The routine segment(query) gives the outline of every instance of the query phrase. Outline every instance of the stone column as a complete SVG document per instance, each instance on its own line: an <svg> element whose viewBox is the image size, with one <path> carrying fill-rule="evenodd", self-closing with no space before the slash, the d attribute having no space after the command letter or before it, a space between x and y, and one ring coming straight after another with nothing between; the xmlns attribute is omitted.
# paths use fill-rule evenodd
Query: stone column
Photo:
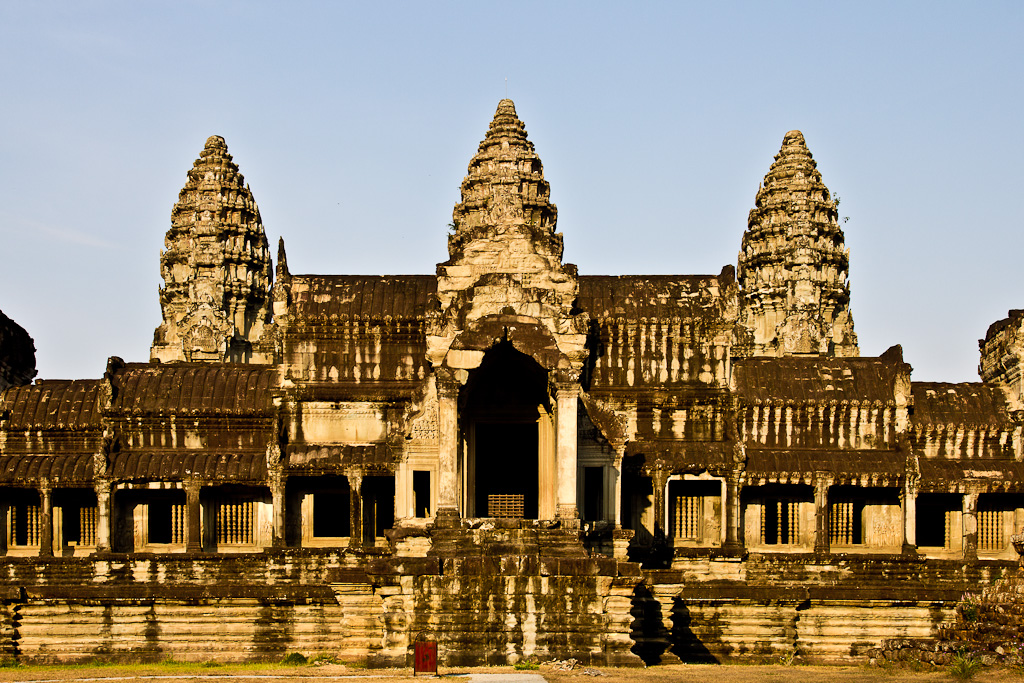
<svg viewBox="0 0 1024 683"><path fill-rule="evenodd" d="M362 470L353 469L348 472L347 477L349 483L350 497L350 533L349 548L361 548L363 544L363 518L362 511L363 503L361 494Z"/></svg>
<svg viewBox="0 0 1024 683"><path fill-rule="evenodd" d="M10 514L10 505L5 502L0 504L0 555L6 554L8 547L8 535L9 525L8 518Z"/></svg>
<svg viewBox="0 0 1024 683"><path fill-rule="evenodd" d="M202 537L200 495L201 484L196 481L186 481L184 485L186 496L186 516L187 520L186 533L186 552L197 553L202 551Z"/></svg>
<svg viewBox="0 0 1024 683"><path fill-rule="evenodd" d="M39 485L40 503L40 517L39 515L40 535L39 556L44 557L51 557L54 555L53 546L54 541L53 534L53 519L52 488L49 482L44 482Z"/></svg>
<svg viewBox="0 0 1024 683"><path fill-rule="evenodd" d="M460 503L458 469L459 431L457 402L460 385L455 379L443 379L439 377L436 384L438 396L439 460L438 502L436 516L441 523L443 519L456 520L460 517L459 507Z"/></svg>
<svg viewBox="0 0 1024 683"><path fill-rule="evenodd" d="M111 552L112 521L111 508L111 490L110 483L103 479L95 479L94 484L94 489L97 501L97 518L95 548L95 553L104 553Z"/></svg>
<svg viewBox="0 0 1024 683"><path fill-rule="evenodd" d="M669 536L667 528L667 507L666 492L669 472L662 461L657 461L651 471L654 501L654 533L656 542Z"/></svg>
<svg viewBox="0 0 1024 683"><path fill-rule="evenodd" d="M904 528L902 553L906 555L913 555L917 552L916 529L916 511L917 481L907 476L901 495L901 504L903 515L903 524Z"/></svg>
<svg viewBox="0 0 1024 683"><path fill-rule="evenodd" d="M270 478L273 514L272 525L272 547L277 548L282 548L286 546L286 507L285 484L283 476L278 472L273 474Z"/></svg>
<svg viewBox="0 0 1024 683"><path fill-rule="evenodd" d="M732 554L738 554L742 552L744 547L744 540L742 532L741 478L743 474L743 470L735 469L727 473L725 485L725 541L722 549Z"/></svg>
<svg viewBox="0 0 1024 683"><path fill-rule="evenodd" d="M832 476L827 472L816 472L814 480L815 524L815 543L814 550L816 554L830 554L829 504L828 495L829 489L833 482Z"/></svg>
<svg viewBox="0 0 1024 683"><path fill-rule="evenodd" d="M977 515L978 491L973 487L966 487L963 495L962 510L963 558L967 560L977 560Z"/></svg>
<svg viewBox="0 0 1024 683"><path fill-rule="evenodd" d="M613 479L612 486L612 496L613 514L612 518L616 528L620 528L622 523L622 490L623 464L625 452L625 446L615 446L615 456L613 460L613 465L611 469Z"/></svg>
<svg viewBox="0 0 1024 683"><path fill-rule="evenodd" d="M579 518L577 503L577 444L578 440L577 423L578 410L577 405L579 388L575 385L558 387L556 391L557 409L557 509L556 514L559 519L572 520Z"/></svg>

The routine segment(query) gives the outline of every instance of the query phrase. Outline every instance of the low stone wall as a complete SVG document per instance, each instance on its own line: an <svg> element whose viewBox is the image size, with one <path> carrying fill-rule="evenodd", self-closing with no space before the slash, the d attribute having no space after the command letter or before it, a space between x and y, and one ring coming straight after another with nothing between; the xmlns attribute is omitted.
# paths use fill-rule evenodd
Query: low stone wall
<svg viewBox="0 0 1024 683"><path fill-rule="evenodd" d="M171 659L185 661L260 661L278 659L286 652L299 651L311 656L321 653L363 662L374 645L379 649L383 634L380 599L369 586L352 591L334 591L330 578L365 564L366 559L343 551L287 551L252 555L155 555L124 557L40 559L32 558L3 558L0 563L0 651L29 664L97 660L156 661Z"/></svg>
<svg viewBox="0 0 1024 683"><path fill-rule="evenodd" d="M591 664L643 664L630 650L631 597L642 576L638 564L573 554L566 546L550 557L541 546L557 537L538 542L535 530L475 533L475 552L500 539L502 553L457 558L368 556L343 550L286 550L248 555L152 555L73 558L0 558L0 651L29 664L93 660L146 661L166 660L239 662L275 660L294 650L311 657L321 653L374 666L409 666L414 642L418 634L429 631L439 642L439 661L445 665L510 663L526 658L573 658ZM508 553L510 536L526 554Z"/></svg>
<svg viewBox="0 0 1024 683"><path fill-rule="evenodd" d="M939 627L929 638L908 640L899 638L889 639L867 653L871 660L908 661L914 660L939 665L949 664L956 655L973 656L986 665L998 663L1017 665L1024 664L1024 570L1018 568L991 583L976 584L973 591L966 592L956 604L950 619Z"/></svg>
<svg viewBox="0 0 1024 683"><path fill-rule="evenodd" d="M452 555L443 557L376 556L342 550L291 549L248 555L151 555L74 558L0 558L0 655L12 655L25 662L121 660L257 661L279 659L285 652L320 653L373 665L408 665L416 636L426 632L438 639L440 661L447 665L507 663L526 658L573 659L593 665L746 659L858 662L887 640L939 655L952 649L921 649L918 641L967 642L998 627L1019 632L1022 615L988 592L976 612L953 612L963 593L1010 575L1013 562L953 562L891 556L748 555L676 559L672 569L643 571L634 563L587 555L557 534L528 529L466 531ZM1016 578L1002 582L1004 595L1024 589ZM963 638L967 622L980 625Z"/></svg>
<svg viewBox="0 0 1024 683"><path fill-rule="evenodd" d="M645 608L636 611L639 620L632 633L646 662L671 661L719 662L754 658L778 661L800 660L817 663L860 663L868 653L888 639L924 639L936 637L953 618L956 603L968 588L1002 576L1015 565L1010 562L953 562L898 556L877 556L751 555L746 558L677 558L670 570L645 571Z"/></svg>

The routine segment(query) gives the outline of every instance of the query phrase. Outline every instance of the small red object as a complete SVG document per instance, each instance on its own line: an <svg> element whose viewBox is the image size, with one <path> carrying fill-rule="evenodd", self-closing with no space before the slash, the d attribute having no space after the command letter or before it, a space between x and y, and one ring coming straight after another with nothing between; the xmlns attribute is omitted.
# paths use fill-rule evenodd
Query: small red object
<svg viewBox="0 0 1024 683"><path fill-rule="evenodd" d="M421 673L426 673L437 674L437 645L436 641L417 640L414 645L414 675Z"/></svg>

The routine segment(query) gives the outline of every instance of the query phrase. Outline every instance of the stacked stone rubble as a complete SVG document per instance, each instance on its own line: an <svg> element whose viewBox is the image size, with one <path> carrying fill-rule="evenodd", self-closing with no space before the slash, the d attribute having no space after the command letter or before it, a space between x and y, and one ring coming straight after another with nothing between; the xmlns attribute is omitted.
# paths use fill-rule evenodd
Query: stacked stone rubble
<svg viewBox="0 0 1024 683"><path fill-rule="evenodd" d="M222 136L211 136L191 170L172 212L172 224L165 237L165 249L161 254L161 274L165 283L159 292L164 322L155 331L151 359L161 361L194 361L245 362L262 359L256 346L269 319L269 290L273 274L268 245L257 205Z"/></svg>
<svg viewBox="0 0 1024 683"><path fill-rule="evenodd" d="M743 291L741 320L753 335L746 343L752 355L769 356L816 353L843 356L859 356L849 305L848 267L849 259L837 213L838 200L831 196L800 131L790 131L784 138L782 147L756 196L756 206L750 213L739 257L738 278Z"/></svg>
<svg viewBox="0 0 1024 683"><path fill-rule="evenodd" d="M972 656L986 665L999 663L1017 666L1024 664L1024 567L1019 566L977 592L966 592L956 606L952 618L939 626L934 637L917 639L899 638L884 640L880 647L869 650L868 655L872 661L920 661L937 665L948 665L956 656ZM1015 546L1021 546L1020 536L1014 536Z"/></svg>

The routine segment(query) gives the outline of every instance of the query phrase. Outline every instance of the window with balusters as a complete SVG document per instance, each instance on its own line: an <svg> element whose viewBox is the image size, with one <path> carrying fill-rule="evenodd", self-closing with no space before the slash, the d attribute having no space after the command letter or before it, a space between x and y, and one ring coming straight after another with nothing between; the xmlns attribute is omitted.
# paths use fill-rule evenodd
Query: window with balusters
<svg viewBox="0 0 1024 683"><path fill-rule="evenodd" d="M250 498L234 497L220 497L215 500L215 537L217 545L251 545L255 543L255 526L256 502Z"/></svg>
<svg viewBox="0 0 1024 683"><path fill-rule="evenodd" d="M839 546L846 545L856 545L864 543L863 528L863 522L864 502L850 499L842 499L829 502L829 540L831 545Z"/></svg>
<svg viewBox="0 0 1024 683"><path fill-rule="evenodd" d="M767 545L790 545L799 543L800 537L800 500L792 498L776 498L763 500L761 523L761 538L763 543Z"/></svg>
<svg viewBox="0 0 1024 683"><path fill-rule="evenodd" d="M40 507L38 503L20 502L14 502L9 507L7 537L11 546L33 547L39 545L41 529L40 522Z"/></svg>

